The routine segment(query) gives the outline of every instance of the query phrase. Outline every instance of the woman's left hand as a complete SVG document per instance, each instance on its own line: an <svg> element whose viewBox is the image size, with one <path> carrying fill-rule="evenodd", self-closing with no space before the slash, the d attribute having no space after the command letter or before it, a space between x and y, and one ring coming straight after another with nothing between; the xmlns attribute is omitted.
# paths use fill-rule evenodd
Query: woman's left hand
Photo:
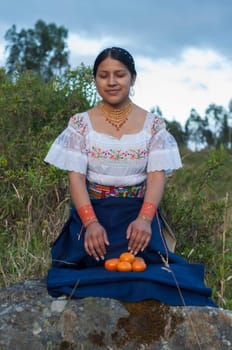
<svg viewBox="0 0 232 350"><path fill-rule="evenodd" d="M128 240L128 250L134 254L136 255L139 251L143 251L148 245L150 241L152 232L151 229L151 222L143 219L143 218L138 217L129 225L126 234L126 236Z"/></svg>

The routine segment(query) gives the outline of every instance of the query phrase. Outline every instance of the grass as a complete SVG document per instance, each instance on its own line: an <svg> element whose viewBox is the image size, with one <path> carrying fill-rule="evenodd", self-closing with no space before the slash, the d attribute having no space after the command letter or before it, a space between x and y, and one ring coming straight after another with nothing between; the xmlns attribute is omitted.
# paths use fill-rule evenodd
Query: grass
<svg viewBox="0 0 232 350"><path fill-rule="evenodd" d="M166 189L162 204L164 212L177 237L177 245L176 252L190 261L204 263L206 270L206 284L213 288L213 299L223 308L232 309L232 191L230 178L232 173L232 154L222 149L217 151L207 150L195 153L187 150L182 150L182 156L184 167L173 174L168 180ZM23 280L45 276L50 265L50 248L52 243L56 238L69 214L70 202L67 186L67 178L66 173L44 164L42 160L45 154L42 154L31 162L30 167L9 170L4 162L1 168L1 175L2 185L0 191L1 204L0 247L0 286L3 287Z"/></svg>

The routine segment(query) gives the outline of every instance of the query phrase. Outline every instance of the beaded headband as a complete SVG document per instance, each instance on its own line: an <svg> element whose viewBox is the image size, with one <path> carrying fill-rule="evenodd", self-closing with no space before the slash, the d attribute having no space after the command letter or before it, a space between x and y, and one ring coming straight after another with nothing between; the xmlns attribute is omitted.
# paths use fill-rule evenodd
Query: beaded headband
<svg viewBox="0 0 232 350"><path fill-rule="evenodd" d="M122 54L131 61L131 62L134 66L134 62L133 58L129 52L124 49L116 47L113 47L109 50L112 51L118 52Z"/></svg>
<svg viewBox="0 0 232 350"><path fill-rule="evenodd" d="M109 55L113 56L111 57L113 58L120 61L125 64L133 76L134 75L138 74L136 72L134 60L131 54L126 50L119 47L110 47L112 48L107 48L102 51L97 57L95 61L93 69L93 74L95 78L96 74L96 73L98 65Z"/></svg>
<svg viewBox="0 0 232 350"><path fill-rule="evenodd" d="M135 63L133 58L131 54L126 50L119 47L112 47L110 48L106 48L106 49L102 51L105 52L114 53L118 54L117 53L124 56L125 58L132 67L135 73Z"/></svg>

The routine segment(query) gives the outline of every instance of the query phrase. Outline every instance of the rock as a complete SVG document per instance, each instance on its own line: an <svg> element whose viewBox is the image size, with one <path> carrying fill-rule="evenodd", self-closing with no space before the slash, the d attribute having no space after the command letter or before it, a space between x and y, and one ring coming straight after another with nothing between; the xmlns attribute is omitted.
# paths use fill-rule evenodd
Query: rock
<svg viewBox="0 0 232 350"><path fill-rule="evenodd" d="M0 290L0 350L111 350L206 350L227 350L232 349L232 311L206 307L171 307L152 300L138 303L123 303L113 299L95 298L89 298L74 300L64 298L54 299L48 296L44 280L31 280Z"/></svg>

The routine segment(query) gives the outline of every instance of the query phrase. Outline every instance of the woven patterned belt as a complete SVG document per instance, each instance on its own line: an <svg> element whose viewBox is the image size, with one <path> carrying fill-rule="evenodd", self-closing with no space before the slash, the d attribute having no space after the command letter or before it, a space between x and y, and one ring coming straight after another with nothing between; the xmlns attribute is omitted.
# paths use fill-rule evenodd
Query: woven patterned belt
<svg viewBox="0 0 232 350"><path fill-rule="evenodd" d="M142 184L130 186L107 186L94 183L88 181L87 186L88 192L91 200L92 199L101 199L111 197L116 197L123 198L127 197L132 198L143 198L144 196L146 187L144 181Z"/></svg>

